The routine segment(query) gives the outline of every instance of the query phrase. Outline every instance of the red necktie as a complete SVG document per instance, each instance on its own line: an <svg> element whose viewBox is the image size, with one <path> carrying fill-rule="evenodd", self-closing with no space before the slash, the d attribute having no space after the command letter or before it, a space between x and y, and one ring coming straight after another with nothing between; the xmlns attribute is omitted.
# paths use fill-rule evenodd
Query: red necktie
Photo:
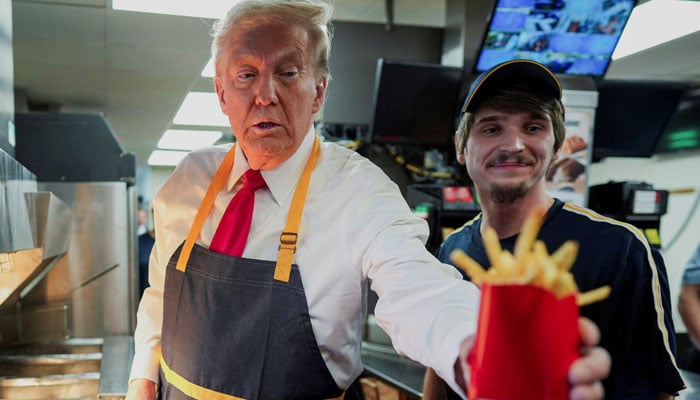
<svg viewBox="0 0 700 400"><path fill-rule="evenodd" d="M243 253L249 232L254 207L255 191L265 186L265 182L259 170L254 170L250 169L244 173L244 185L235 195L230 202L218 226L215 234L210 245L210 249L217 252L234 256L240 257Z"/></svg>

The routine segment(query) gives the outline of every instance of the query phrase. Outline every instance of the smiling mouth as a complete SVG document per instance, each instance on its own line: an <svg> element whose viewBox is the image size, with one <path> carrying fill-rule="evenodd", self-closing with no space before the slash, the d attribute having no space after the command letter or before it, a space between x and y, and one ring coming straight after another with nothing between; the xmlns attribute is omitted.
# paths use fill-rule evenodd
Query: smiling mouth
<svg viewBox="0 0 700 400"><path fill-rule="evenodd" d="M513 162L500 162L498 163L494 163L493 162L492 167L520 167L525 166L527 165L523 163Z"/></svg>
<svg viewBox="0 0 700 400"><path fill-rule="evenodd" d="M522 156L511 156L509 157L503 156L493 160L489 163L489 167L500 168L525 167L530 166L534 163Z"/></svg>

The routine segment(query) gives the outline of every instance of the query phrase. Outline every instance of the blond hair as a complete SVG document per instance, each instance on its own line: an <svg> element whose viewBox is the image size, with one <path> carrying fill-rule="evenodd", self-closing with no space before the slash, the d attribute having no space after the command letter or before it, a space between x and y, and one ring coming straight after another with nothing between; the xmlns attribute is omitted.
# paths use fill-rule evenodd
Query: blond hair
<svg viewBox="0 0 700 400"><path fill-rule="evenodd" d="M285 23L283 24L296 23L303 27L310 36L312 45L316 71L326 76L330 75L328 64L332 34L331 18L333 13L333 8L331 4L322 0L246 0L232 7L224 18L214 23L211 33L213 39L211 47L212 56L215 62L215 66L217 77L220 71L221 54L225 49L232 36L234 29L253 26L263 21Z"/></svg>

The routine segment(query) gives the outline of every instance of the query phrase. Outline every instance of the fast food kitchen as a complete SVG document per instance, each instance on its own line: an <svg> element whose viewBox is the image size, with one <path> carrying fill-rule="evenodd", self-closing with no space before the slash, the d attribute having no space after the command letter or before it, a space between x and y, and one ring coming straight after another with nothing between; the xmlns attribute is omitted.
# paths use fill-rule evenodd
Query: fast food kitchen
<svg viewBox="0 0 700 400"><path fill-rule="evenodd" d="M114 363L130 364L129 348L138 304L136 214L140 197L146 207L174 167L149 165L148 160L164 128L202 128L195 123L179 124L172 119L188 92L213 92L212 80L199 74L208 61L208 27L212 18L158 15L114 10L107 4L52 4L14 0L2 20L10 45L10 85L3 86L4 105L0 136L3 153L3 210L1 288L8 293L1 306L2 345L63 341L91 349L66 351L90 354L82 381L67 386L86 389L86 397L106 396L106 358L126 354ZM381 131L387 123L418 112L403 104L397 113L386 106L412 97L429 98L442 105L462 103L469 83L479 72L479 53L483 46L497 46L487 24L497 20L498 1L443 3L436 12L422 10L417 14L438 15L439 23L418 21L416 16L403 15L406 5L375 1L366 7L364 21L338 1L336 18L330 66L333 77L317 130L326 140L340 142L375 162L398 184L408 204L428 221L431 235L426 246L434 251L446 236L480 211L474 189L456 164L453 145L454 122L425 103L416 107L434 113L412 127L431 124L431 134ZM700 221L696 209L700 195L692 172L699 167L698 145L673 143L673 134L697 130L698 120L700 67L664 46L692 46L698 32L668 44L610 61L596 79L585 73L556 71L563 85L568 143L547 175L548 187L554 197L582 205L637 227L665 258L679 353L691 345L676 306L683 267L698 243L694 233ZM371 316L375 296L369 293L364 355L367 384L405 396L421 397L423 367L397 354ZM41 63L56 71L56 81L68 80L69 67L57 68L70 55L69 42L87 39L72 26L75 19L96 21L86 26L103 37L108 56L93 54L86 58L106 65L82 67L85 79L89 69L105 68L99 82L87 84L105 100L92 99L78 84L71 89L78 95L51 99L51 90L38 90L36 85L51 88L54 83L39 80ZM184 75L178 88L142 84L151 94L150 103L158 102L162 92L164 112L153 105L109 109L107 97L133 97L139 54L162 68L176 61L160 61L144 56L167 43L162 52L186 49L180 70L167 73ZM443 88L454 86L459 90L403 93L391 81L419 83L427 75L429 87L444 75ZM166 117L152 141L133 120L148 118L138 107ZM38 60L39 49L60 45L64 55L45 53L45 60ZM219 144L233 141L230 127L206 128L224 132ZM694 375L685 376L688 387L680 396L694 392ZM86 134L75 127L89 126L100 111L104 114ZM7 278L21 270L26 275L11 285ZM150 40L129 37L142 31L151 35ZM127 368L118 372L115 381L126 380ZM197 39L172 40L174 32ZM125 79L121 91L109 80ZM407 372L410 378L391 376L394 371ZM118 59L130 66L106 66ZM159 23L168 34L153 34ZM152 82L157 74L142 75ZM123 395L118 384L114 396ZM652 72L650 65L664 66ZM34 24L44 22L43 31ZM68 237L55 232L72 232Z"/></svg>

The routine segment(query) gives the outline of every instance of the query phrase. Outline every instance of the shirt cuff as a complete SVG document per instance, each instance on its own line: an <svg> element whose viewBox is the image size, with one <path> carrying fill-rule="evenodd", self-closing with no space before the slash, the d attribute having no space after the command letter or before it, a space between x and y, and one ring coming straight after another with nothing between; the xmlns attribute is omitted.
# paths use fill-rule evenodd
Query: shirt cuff
<svg viewBox="0 0 700 400"><path fill-rule="evenodd" d="M160 358L161 356L160 352L149 350L135 353L130 374L129 381L130 382L135 379L146 379L155 383L159 383Z"/></svg>

